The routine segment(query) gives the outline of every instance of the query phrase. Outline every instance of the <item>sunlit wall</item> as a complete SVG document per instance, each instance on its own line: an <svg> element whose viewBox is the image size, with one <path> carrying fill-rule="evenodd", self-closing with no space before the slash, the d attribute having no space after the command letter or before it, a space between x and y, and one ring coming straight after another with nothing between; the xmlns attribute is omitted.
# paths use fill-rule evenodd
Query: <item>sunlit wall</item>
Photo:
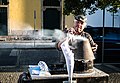
<svg viewBox="0 0 120 83"><path fill-rule="evenodd" d="M16 30L29 30L40 29L41 27L40 28L41 24L41 0L9 0L8 16L8 29L9 31ZM34 15L35 15L34 11L36 11L36 19L34 19Z"/></svg>

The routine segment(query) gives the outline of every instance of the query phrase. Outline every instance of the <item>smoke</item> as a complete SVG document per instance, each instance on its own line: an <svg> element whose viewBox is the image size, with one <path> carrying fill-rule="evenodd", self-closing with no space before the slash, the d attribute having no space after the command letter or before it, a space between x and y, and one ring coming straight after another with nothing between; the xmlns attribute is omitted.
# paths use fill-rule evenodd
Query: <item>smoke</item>
<svg viewBox="0 0 120 83"><path fill-rule="evenodd" d="M62 30L56 29L52 30L48 29L43 29L41 30L35 31L33 36L31 36L35 38L35 39L48 40L52 40L54 42L59 41L64 38L66 37L66 35Z"/></svg>
<svg viewBox="0 0 120 83"><path fill-rule="evenodd" d="M67 37L70 38L71 41L79 40L83 41L87 41L88 39L79 35L69 34L68 32Z"/></svg>
<svg viewBox="0 0 120 83"><path fill-rule="evenodd" d="M53 38L57 40L58 41L66 37L66 35L62 30L56 29L55 29L53 34Z"/></svg>
<svg viewBox="0 0 120 83"><path fill-rule="evenodd" d="M41 30L35 31L34 35L33 36L34 38L39 39L50 39L54 41L59 41L65 38L66 37L70 38L71 41L78 40L85 41L88 39L79 35L75 35L67 33L65 33L61 30L57 29L52 30L48 29L43 29Z"/></svg>
<svg viewBox="0 0 120 83"><path fill-rule="evenodd" d="M47 40L58 41L66 37L65 33L61 30L57 29L52 30L48 29L44 29L40 30L35 30L32 35L29 35L29 37L36 39ZM28 36L27 35L27 37L28 37Z"/></svg>

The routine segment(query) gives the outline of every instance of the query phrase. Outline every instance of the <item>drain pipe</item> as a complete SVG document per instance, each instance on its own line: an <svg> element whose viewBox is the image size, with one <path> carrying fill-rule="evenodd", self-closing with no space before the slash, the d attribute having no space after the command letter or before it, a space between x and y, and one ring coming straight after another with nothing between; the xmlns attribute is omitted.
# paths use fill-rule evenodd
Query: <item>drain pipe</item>
<svg viewBox="0 0 120 83"><path fill-rule="evenodd" d="M36 24L36 10L34 10L34 33L33 31L34 37L34 48L35 46L35 36Z"/></svg>

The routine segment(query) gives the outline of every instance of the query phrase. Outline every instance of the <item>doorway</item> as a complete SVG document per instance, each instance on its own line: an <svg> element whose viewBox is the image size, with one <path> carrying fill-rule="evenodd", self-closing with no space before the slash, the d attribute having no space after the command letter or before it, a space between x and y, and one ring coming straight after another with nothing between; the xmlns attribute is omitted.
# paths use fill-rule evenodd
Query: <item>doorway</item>
<svg viewBox="0 0 120 83"><path fill-rule="evenodd" d="M49 8L44 11L43 12L43 28L46 29L50 29L51 30L56 29L60 29L60 11L59 11L55 8Z"/></svg>
<svg viewBox="0 0 120 83"><path fill-rule="evenodd" d="M42 20L43 24L42 22L42 28L45 29L53 30L56 29L61 29L61 25L62 15L62 9L61 11L62 7L62 0L42 0Z"/></svg>
<svg viewBox="0 0 120 83"><path fill-rule="evenodd" d="M5 7L0 7L0 35L7 35L7 8Z"/></svg>

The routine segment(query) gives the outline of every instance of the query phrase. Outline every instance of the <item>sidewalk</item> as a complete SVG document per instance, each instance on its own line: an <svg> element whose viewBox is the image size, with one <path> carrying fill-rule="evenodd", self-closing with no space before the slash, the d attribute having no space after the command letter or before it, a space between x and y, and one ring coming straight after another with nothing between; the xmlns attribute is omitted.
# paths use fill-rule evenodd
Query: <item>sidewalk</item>
<svg viewBox="0 0 120 83"><path fill-rule="evenodd" d="M0 72L0 83L18 83L18 80L21 73L22 75L22 72Z"/></svg>
<svg viewBox="0 0 120 83"><path fill-rule="evenodd" d="M0 67L0 83L18 83L18 81L19 77L22 73L27 71L27 67L22 67L20 68L16 67L18 68L14 67ZM120 83L120 69L115 67L111 65L104 65L98 64L100 65L95 65L95 67L109 74L108 83Z"/></svg>
<svg viewBox="0 0 120 83"><path fill-rule="evenodd" d="M120 83L120 68L116 67L112 65L108 65L104 64L105 65L96 65L97 68L109 74L108 83Z"/></svg>
<svg viewBox="0 0 120 83"><path fill-rule="evenodd" d="M19 76L24 72L26 72L27 68L28 67L23 67L19 68L21 67L9 66L0 66L0 83L18 83Z"/></svg>

